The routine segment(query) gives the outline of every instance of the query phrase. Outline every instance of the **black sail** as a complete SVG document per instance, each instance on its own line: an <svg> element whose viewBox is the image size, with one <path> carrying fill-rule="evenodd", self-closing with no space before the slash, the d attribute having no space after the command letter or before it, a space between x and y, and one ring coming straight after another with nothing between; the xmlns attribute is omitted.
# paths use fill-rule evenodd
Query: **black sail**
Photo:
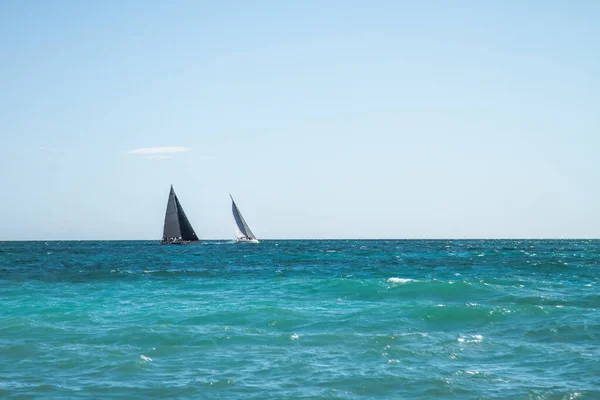
<svg viewBox="0 0 600 400"><path fill-rule="evenodd" d="M178 214L179 223L181 232L181 236L183 240L194 241L199 240L191 225L177 197L175 196Z"/></svg>
<svg viewBox="0 0 600 400"><path fill-rule="evenodd" d="M163 236L163 240L170 238L174 238L181 237L181 230L178 213L177 202L175 193L173 188L171 185L168 201L165 217L164 223Z"/></svg>
<svg viewBox="0 0 600 400"><path fill-rule="evenodd" d="M174 240L191 241L195 241L199 240L192 227L176 195L172 186L171 187L164 222L163 237L163 241L166 242Z"/></svg>

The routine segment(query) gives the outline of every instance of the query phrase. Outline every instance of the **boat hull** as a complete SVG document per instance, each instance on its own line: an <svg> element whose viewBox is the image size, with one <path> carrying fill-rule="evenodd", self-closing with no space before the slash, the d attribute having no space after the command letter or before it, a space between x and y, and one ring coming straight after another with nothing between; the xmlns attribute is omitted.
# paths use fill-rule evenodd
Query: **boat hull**
<svg viewBox="0 0 600 400"><path fill-rule="evenodd" d="M164 241L164 240L160 242L160 244L173 245L180 245L193 244L197 244L201 242L199 241L190 241L182 240L168 241Z"/></svg>
<svg viewBox="0 0 600 400"><path fill-rule="evenodd" d="M258 243L260 242L256 239L236 239L236 243Z"/></svg>

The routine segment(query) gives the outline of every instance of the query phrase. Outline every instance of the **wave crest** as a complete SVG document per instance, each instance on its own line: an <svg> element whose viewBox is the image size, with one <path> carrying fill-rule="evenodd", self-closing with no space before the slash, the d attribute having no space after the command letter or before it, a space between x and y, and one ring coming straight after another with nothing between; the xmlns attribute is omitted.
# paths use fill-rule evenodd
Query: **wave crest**
<svg viewBox="0 0 600 400"><path fill-rule="evenodd" d="M411 282L416 282L416 280L408 278L404 278L392 277L388 279L387 280L388 283L399 284L405 284Z"/></svg>

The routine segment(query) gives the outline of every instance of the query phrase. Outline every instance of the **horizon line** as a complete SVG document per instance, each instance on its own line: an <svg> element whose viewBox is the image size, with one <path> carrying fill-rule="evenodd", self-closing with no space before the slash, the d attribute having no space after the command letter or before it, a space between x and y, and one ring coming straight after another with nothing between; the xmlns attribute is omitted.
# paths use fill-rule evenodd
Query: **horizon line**
<svg viewBox="0 0 600 400"><path fill-rule="evenodd" d="M518 240L600 240L600 237L525 237L503 238L481 238L473 237L471 238L260 238L259 241L381 241L385 240L398 241L471 241L480 240L495 241ZM99 242L133 242L137 241L154 242L160 242L161 239L6 239L8 240L0 239L0 243L7 242ZM234 238L210 238L205 239L199 239L200 242L207 241L234 241Z"/></svg>

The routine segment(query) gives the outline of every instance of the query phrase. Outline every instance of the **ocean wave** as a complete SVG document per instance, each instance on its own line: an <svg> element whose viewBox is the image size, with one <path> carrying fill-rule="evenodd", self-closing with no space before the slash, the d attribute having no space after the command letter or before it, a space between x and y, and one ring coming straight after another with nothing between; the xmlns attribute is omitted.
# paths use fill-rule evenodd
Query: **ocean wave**
<svg viewBox="0 0 600 400"><path fill-rule="evenodd" d="M411 282L415 282L415 280L408 278L402 278L392 277L387 279L387 282L395 284L403 284Z"/></svg>
<svg viewBox="0 0 600 400"><path fill-rule="evenodd" d="M599 343L600 338L598 269L600 265L599 241L265 241L263 246L220 245L167 247L151 243L3 243L0 258L0 298L3 304L0 343L2 364L9 367L0 383L0 397L15 398L223 398L240 399L309 398L462 398L600 399Z"/></svg>

